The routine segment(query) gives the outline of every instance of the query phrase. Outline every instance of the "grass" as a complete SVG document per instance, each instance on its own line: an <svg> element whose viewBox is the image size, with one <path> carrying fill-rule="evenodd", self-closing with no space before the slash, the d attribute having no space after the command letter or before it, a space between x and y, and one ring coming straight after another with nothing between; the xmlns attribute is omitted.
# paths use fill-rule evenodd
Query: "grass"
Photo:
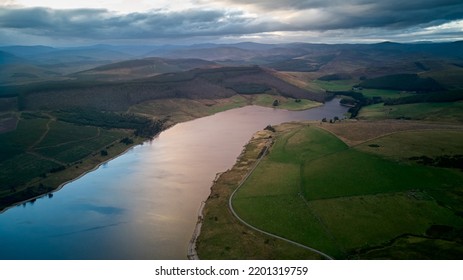
<svg viewBox="0 0 463 280"><path fill-rule="evenodd" d="M360 91L364 96L369 98L376 97L380 97L384 99L391 98L398 98L402 97L411 96L414 94L396 90L376 89L364 89Z"/></svg>
<svg viewBox="0 0 463 280"><path fill-rule="evenodd" d="M284 242L253 231L238 222L231 214L226 205L228 205L228 198L236 187L236 183L248 172L268 138L270 134L267 130L256 134L243 151L237 162L232 169L225 172L218 177L211 189L211 193L204 208L204 218L200 236L197 243L197 250L201 259L320 259L319 255Z"/></svg>
<svg viewBox="0 0 463 280"><path fill-rule="evenodd" d="M446 122L463 122L463 102L459 101L460 102L438 103L424 103L408 104L389 106L383 106L383 104L377 104L366 106L361 109L358 117L361 119L377 120L382 119L409 119L418 120Z"/></svg>
<svg viewBox="0 0 463 280"><path fill-rule="evenodd" d="M47 136L37 147L36 151L45 157L49 157L67 163L72 163L81 159L104 148L115 141L124 137L128 136L128 133L120 130L115 130L101 129L94 127L86 127L69 124L59 124L59 129L52 128Z"/></svg>
<svg viewBox="0 0 463 280"><path fill-rule="evenodd" d="M84 126L57 121L46 114L23 113L16 130L0 134L0 160L0 208L47 192L57 187L62 183L76 177L105 160L123 151L127 146L118 141L123 138L131 136L132 132L128 130L105 129L89 126ZM108 156L104 157L99 152L103 149L108 150Z"/></svg>
<svg viewBox="0 0 463 280"><path fill-rule="evenodd" d="M383 194L319 200L311 202L310 206L334 237L337 245L345 252L352 252L361 248L380 245L405 233L409 234L424 235L431 224L441 224L459 226L463 226L463 220L448 209L440 206L426 194L419 192L411 194L407 192ZM417 194L422 196L417 199Z"/></svg>
<svg viewBox="0 0 463 280"><path fill-rule="evenodd" d="M65 143L82 141L91 139L97 137L99 133L99 129L97 127L81 126L77 126L73 124L59 121L50 123L50 131L46 135L44 139L35 147L39 149L43 148L56 146Z"/></svg>
<svg viewBox="0 0 463 280"><path fill-rule="evenodd" d="M406 131L398 133L372 140L357 146L356 149L361 151L378 155L394 160L399 160L403 161L411 157L425 155L431 157L435 157L441 155L455 155L463 153L463 131L453 130L438 130L434 129L432 130L410 131ZM369 145L376 145L379 147L373 147Z"/></svg>
<svg viewBox="0 0 463 280"><path fill-rule="evenodd" d="M59 167L60 165L51 161L38 157L39 156L23 153L0 163L0 192L9 193L12 187L19 188L17 187L21 185L26 183L53 168Z"/></svg>
<svg viewBox="0 0 463 280"><path fill-rule="evenodd" d="M307 245L336 257L340 255L339 249L335 242L330 238L330 234L326 231L323 224L318 221L318 218L297 194L295 193L289 195L267 196L261 196L245 197L241 195L235 199L233 204L239 216L243 218L249 223L267 231L300 243Z"/></svg>
<svg viewBox="0 0 463 280"><path fill-rule="evenodd" d="M365 252L360 253L353 258L362 259L394 259L401 260L418 259L441 260L453 260L460 259L463 254L463 248L454 242L440 239L433 239L415 236L405 236L395 240L392 243L380 248L376 248Z"/></svg>
<svg viewBox="0 0 463 280"><path fill-rule="evenodd" d="M49 121L45 119L21 119L18 124L16 130L1 134L0 135L0 162L4 160L9 159L20 154L35 142L46 130L46 123Z"/></svg>
<svg viewBox="0 0 463 280"><path fill-rule="evenodd" d="M463 193L460 189L463 181L463 173L457 170L424 166L404 160L402 150L409 150L410 154L434 155L444 153L461 153L463 132L451 130L408 131L390 134L350 148L335 136L313 126L293 124L291 129L278 128L270 154L264 159L234 197L233 204L236 211L246 221L259 228L318 249L337 258L439 258L446 257L433 252L440 247L452 256L463 252L463 246L451 239L442 240L435 236L429 237L427 231L431 225L444 225L458 229L463 227L462 208ZM413 243L406 243L408 236L419 238L424 247L419 251ZM371 143L378 143L379 147L370 147ZM382 148L381 152L367 150ZM397 255L398 247L403 251ZM396 148L403 145L403 149Z"/></svg>
<svg viewBox="0 0 463 280"><path fill-rule="evenodd" d="M126 136L128 134L120 133L107 133L100 135L97 139L93 139L90 141L84 141L76 143L71 143L51 148L47 148L39 150L40 154L46 157L49 157L68 164L76 162L85 157L100 151L115 141L122 138L122 136Z"/></svg>
<svg viewBox="0 0 463 280"><path fill-rule="evenodd" d="M303 188L304 194L308 200L314 200L350 196L383 193L398 192L413 189L426 189L444 188L447 186L456 186L460 185L463 179L463 175L459 171L443 169L412 164L400 163L369 154L354 149L350 149L345 151L331 155L306 163L303 176L304 181Z"/></svg>
<svg viewBox="0 0 463 280"><path fill-rule="evenodd" d="M313 83L318 86L328 91L349 91L353 88L351 87L355 85L359 83L354 80L344 80L330 81L314 80Z"/></svg>

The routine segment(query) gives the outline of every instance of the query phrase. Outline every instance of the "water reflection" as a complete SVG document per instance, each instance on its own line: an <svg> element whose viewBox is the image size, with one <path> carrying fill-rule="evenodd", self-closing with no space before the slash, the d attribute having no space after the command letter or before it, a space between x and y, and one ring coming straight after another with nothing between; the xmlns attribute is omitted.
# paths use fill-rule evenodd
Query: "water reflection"
<svg viewBox="0 0 463 280"><path fill-rule="evenodd" d="M197 211L201 202L209 195L211 183L217 173L230 168L253 133L269 124L275 124L294 120L330 118L343 115L346 110L335 101L321 107L306 111L294 112L252 106L236 109L177 125L161 134L156 138L105 164L96 170L69 184L46 200L40 199L26 207L15 207L0 215L0 258L5 259L185 259L188 243L196 222Z"/></svg>

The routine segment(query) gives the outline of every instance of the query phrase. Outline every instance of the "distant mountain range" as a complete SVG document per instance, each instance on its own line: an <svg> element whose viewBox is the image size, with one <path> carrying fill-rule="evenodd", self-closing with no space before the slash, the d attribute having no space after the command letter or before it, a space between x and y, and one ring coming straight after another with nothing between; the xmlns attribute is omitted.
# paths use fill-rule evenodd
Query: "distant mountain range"
<svg viewBox="0 0 463 280"><path fill-rule="evenodd" d="M429 43L403 44L388 42L373 44L314 44L300 43L278 44L262 44L246 42L235 44L204 44L185 46L174 45L154 46L126 46L98 45L68 48L58 48L46 46L0 46L0 97L22 96L17 102L28 108L68 106L58 96L65 93L76 104L118 110L150 98L175 97L202 98L216 98L259 89L297 98L303 97L321 101L321 89L309 84L318 79L346 79L359 82L388 75L416 75L433 83L437 88L452 89L463 89L463 41L448 43ZM299 76L296 82L291 75Z"/></svg>

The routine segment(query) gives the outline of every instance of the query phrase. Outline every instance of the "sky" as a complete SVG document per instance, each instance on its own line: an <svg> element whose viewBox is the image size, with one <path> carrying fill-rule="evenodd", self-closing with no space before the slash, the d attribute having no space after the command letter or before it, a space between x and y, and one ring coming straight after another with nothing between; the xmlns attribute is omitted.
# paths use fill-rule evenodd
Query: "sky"
<svg viewBox="0 0 463 280"><path fill-rule="evenodd" d="M439 42L463 40L463 0L278 0L148 0L0 0L0 45L39 45L66 46L96 44L186 44L209 43L231 43L247 41L263 43L307 42L312 43L372 43L386 41L402 42L431 41Z"/></svg>

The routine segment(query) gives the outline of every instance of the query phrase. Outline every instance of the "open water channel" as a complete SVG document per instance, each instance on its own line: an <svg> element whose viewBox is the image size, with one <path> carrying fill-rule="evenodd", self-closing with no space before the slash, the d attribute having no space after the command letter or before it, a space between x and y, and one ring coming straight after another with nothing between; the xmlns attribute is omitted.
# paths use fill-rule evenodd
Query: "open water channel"
<svg viewBox="0 0 463 280"><path fill-rule="evenodd" d="M195 226L200 205L209 195L211 186L216 174L232 167L243 148L254 132L263 129L266 125L298 120L319 120L323 118L342 117L347 109L339 105L339 100L332 100L323 106L305 111L290 111L254 106L235 109L176 125L160 134L157 138L134 148L76 180L67 184L50 198L46 197L12 208L0 214L0 259L186 259L188 244Z"/></svg>

